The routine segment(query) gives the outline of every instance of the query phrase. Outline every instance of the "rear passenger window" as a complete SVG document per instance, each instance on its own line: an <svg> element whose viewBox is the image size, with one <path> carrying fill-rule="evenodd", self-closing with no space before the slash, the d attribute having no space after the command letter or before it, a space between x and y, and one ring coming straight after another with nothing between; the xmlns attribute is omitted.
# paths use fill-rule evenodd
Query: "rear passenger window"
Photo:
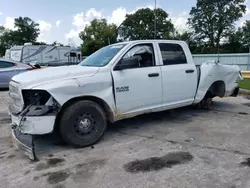
<svg viewBox="0 0 250 188"><path fill-rule="evenodd" d="M163 64L166 65L184 64L187 64L187 60L184 52L182 48L179 44L161 43L159 45L163 61Z"/></svg>

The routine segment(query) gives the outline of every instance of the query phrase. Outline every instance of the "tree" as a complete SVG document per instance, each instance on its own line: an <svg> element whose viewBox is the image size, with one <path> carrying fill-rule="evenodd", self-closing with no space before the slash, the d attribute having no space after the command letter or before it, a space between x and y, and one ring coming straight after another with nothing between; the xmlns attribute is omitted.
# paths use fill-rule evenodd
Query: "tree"
<svg viewBox="0 0 250 188"><path fill-rule="evenodd" d="M55 41L51 44L54 46L64 46L64 45L56 41Z"/></svg>
<svg viewBox="0 0 250 188"><path fill-rule="evenodd" d="M197 0L196 7L192 7L190 13L190 17L188 23L193 30L196 35L197 40L207 41L210 48L218 49L221 41L223 38L227 38L234 30L234 23L242 17L246 10L246 6L244 4L245 0Z"/></svg>
<svg viewBox="0 0 250 188"><path fill-rule="evenodd" d="M13 36L15 45L22 45L27 42L35 42L40 33L38 28L39 24L34 22L34 21L27 17L18 17L20 18L15 18L15 22L14 23L16 30L12 31L11 34Z"/></svg>
<svg viewBox="0 0 250 188"><path fill-rule="evenodd" d="M14 23L15 30L9 30L5 28L2 26L0 26L0 54L2 57L5 53L6 49L10 48L15 45L22 45L25 43L30 42L35 43L37 38L39 34L39 27L38 29L39 24L35 23L34 21L27 17L18 17L20 18L15 18Z"/></svg>
<svg viewBox="0 0 250 188"><path fill-rule="evenodd" d="M5 55L6 48L7 49L11 47L11 43L13 42L13 39L11 35L10 36L11 31L7 29L2 26L0 26L0 57Z"/></svg>
<svg viewBox="0 0 250 188"><path fill-rule="evenodd" d="M250 47L250 20L247 20L242 27L240 27L237 33L240 39L239 39L242 45L246 47Z"/></svg>
<svg viewBox="0 0 250 188"><path fill-rule="evenodd" d="M41 42L36 41L36 42L31 43L34 45L46 45L46 43L45 42Z"/></svg>
<svg viewBox="0 0 250 188"><path fill-rule="evenodd" d="M125 40L137 40L150 39L154 39L155 29L154 31L155 12L156 14L156 38L159 39L169 39L171 35L174 31L174 26L168 18L168 14L163 10L159 8L154 11L149 8L144 8L136 11L135 13L131 14L127 14L125 19L119 28L119 35Z"/></svg>
<svg viewBox="0 0 250 188"><path fill-rule="evenodd" d="M91 54L100 48L109 44L112 44L117 42L117 29L116 25L112 24L108 24L106 19L94 19L81 33L80 31L79 37L83 40L82 49L82 53L85 55L89 55Z"/></svg>

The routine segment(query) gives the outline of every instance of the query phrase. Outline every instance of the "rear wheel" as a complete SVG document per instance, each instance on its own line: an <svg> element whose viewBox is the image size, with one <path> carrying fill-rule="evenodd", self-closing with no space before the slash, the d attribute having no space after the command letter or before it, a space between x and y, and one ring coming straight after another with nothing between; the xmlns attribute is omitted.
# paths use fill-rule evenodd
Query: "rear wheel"
<svg viewBox="0 0 250 188"><path fill-rule="evenodd" d="M99 141L102 137L106 129L107 125L106 117L104 112L102 108L97 104L91 101L78 101L67 108L63 111L60 121L60 133L64 141L68 142L67 143L76 147L86 147L94 144Z"/></svg>

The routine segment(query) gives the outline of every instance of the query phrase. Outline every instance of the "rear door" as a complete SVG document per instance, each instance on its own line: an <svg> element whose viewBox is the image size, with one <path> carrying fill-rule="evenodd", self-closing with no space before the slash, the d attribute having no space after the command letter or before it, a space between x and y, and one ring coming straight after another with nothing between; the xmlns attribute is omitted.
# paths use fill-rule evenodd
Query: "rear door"
<svg viewBox="0 0 250 188"><path fill-rule="evenodd" d="M150 110L161 106L162 94L162 88L161 69L158 65L158 57L155 56L156 53L154 43L146 43L132 46L124 55L121 59L116 65L112 71L113 81L114 79L114 88L116 104L117 109L117 113L122 114L138 113ZM125 62L131 64L126 69L120 70L115 70L115 67Z"/></svg>
<svg viewBox="0 0 250 188"><path fill-rule="evenodd" d="M19 70L18 68L15 64L7 61L0 60L0 87L8 87L10 81L12 77L16 75L16 73L17 75Z"/></svg>
<svg viewBox="0 0 250 188"><path fill-rule="evenodd" d="M183 43L178 43L159 42L158 47L160 52L162 78L163 80L163 106L178 107L187 105L192 104L195 96L197 85L197 73L195 65L192 59L191 53L189 53L187 46Z"/></svg>

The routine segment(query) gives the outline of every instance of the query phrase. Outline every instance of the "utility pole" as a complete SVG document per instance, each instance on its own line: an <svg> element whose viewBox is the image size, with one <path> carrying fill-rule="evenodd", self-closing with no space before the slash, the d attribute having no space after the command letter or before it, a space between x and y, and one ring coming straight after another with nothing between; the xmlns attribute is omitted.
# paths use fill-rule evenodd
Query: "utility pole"
<svg viewBox="0 0 250 188"><path fill-rule="evenodd" d="M156 14L156 0L155 0L155 4L154 13L154 39L156 39L156 17L157 19Z"/></svg>

